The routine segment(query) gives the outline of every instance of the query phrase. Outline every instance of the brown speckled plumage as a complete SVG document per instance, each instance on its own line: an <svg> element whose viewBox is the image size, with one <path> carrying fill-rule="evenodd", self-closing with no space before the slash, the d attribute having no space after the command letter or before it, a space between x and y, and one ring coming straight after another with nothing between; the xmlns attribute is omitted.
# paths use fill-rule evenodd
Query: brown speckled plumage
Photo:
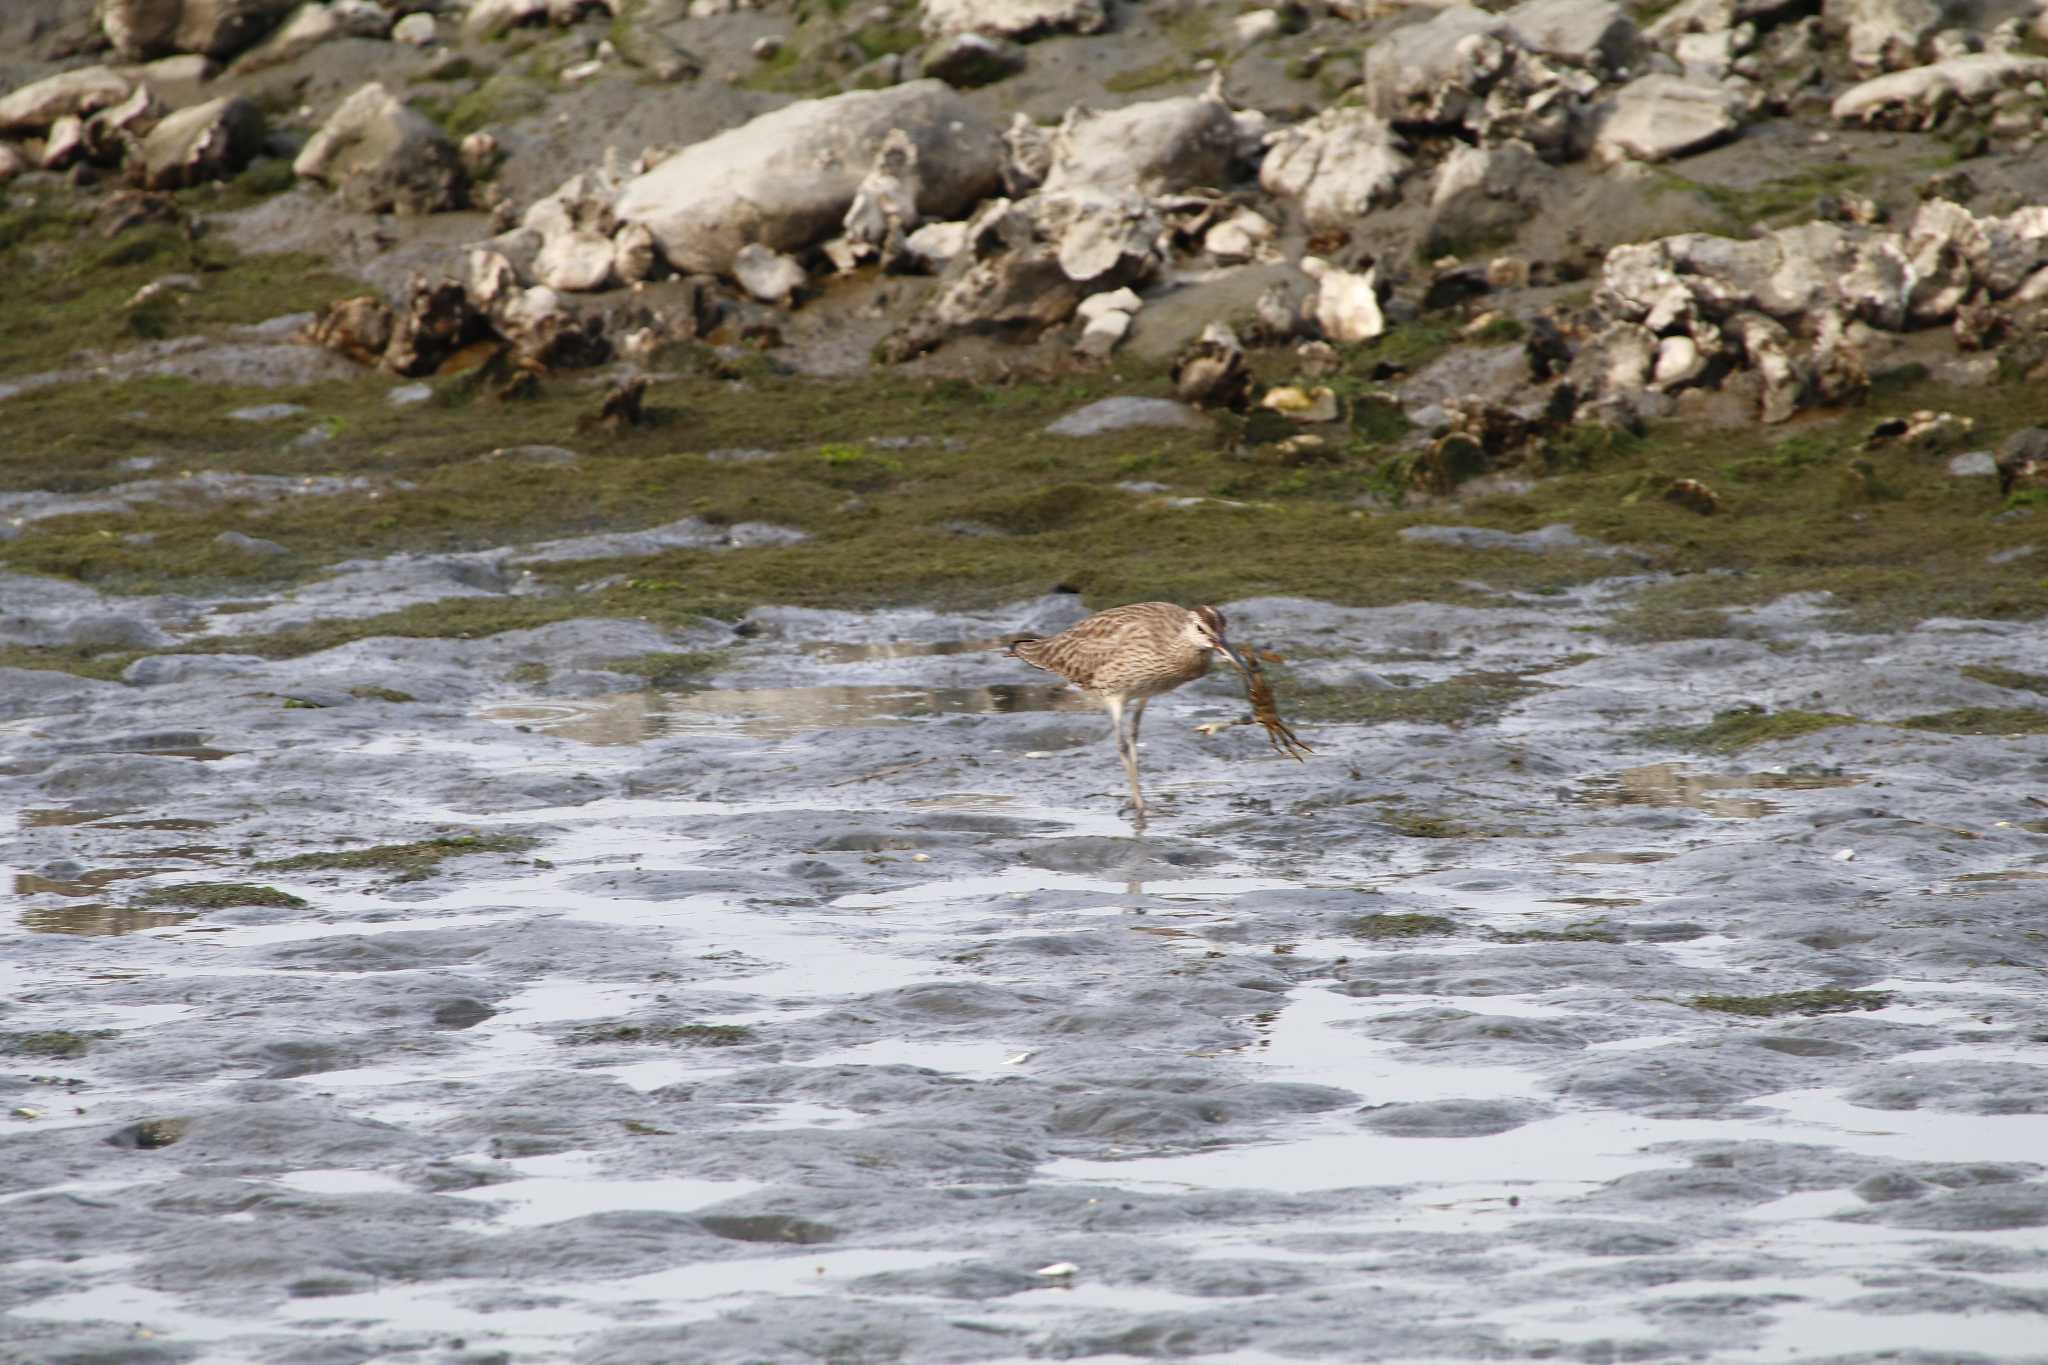
<svg viewBox="0 0 2048 1365"><path fill-rule="evenodd" d="M1091 693L1117 693L1127 698L1154 696L1207 674L1213 650L1194 646L1186 638L1192 612L1169 602L1144 602L1107 609L1050 638L1019 640L1009 652L1036 667L1058 674Z"/></svg>
<svg viewBox="0 0 2048 1365"><path fill-rule="evenodd" d="M1090 616L1054 637L1018 639L1009 646L1008 654L1071 681L1102 703L1111 712L1118 747L1129 778L1137 823L1142 829L1145 811L1136 758L1137 734L1146 700L1207 674L1213 653L1227 651L1225 617L1211 605L1190 610L1168 602L1145 602L1111 608ZM1132 720L1126 737L1123 716L1127 706Z"/></svg>

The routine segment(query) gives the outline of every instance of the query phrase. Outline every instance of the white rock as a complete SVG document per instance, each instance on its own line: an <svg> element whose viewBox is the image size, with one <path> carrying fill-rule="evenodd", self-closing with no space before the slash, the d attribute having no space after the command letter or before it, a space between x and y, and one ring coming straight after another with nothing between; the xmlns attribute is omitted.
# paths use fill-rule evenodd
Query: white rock
<svg viewBox="0 0 2048 1365"><path fill-rule="evenodd" d="M1658 345L1651 379L1653 386L1660 389L1668 389L1695 377L1704 370L1706 363L1696 342L1688 335L1665 337Z"/></svg>
<svg viewBox="0 0 2048 1365"><path fill-rule="evenodd" d="M1002 37L1023 38L1058 31L1093 34L1107 27L1107 15L1102 0L922 0L920 25L928 40L963 32L978 32Z"/></svg>
<svg viewBox="0 0 2048 1365"><path fill-rule="evenodd" d="M1833 28L1846 31L1848 53L1851 63L1864 72L1894 70L1917 65L1919 47L1948 20L1948 0L1823 0L1822 17Z"/></svg>
<svg viewBox="0 0 2048 1365"><path fill-rule="evenodd" d="M900 247L903 236L918 225L917 199L919 194L918 149L906 133L894 128L884 138L870 170L858 187L842 222L844 238L858 258L878 255L887 256L892 240Z"/></svg>
<svg viewBox="0 0 2048 1365"><path fill-rule="evenodd" d="M733 277L748 292L762 301L783 304L807 282L807 274L794 259L760 243L748 243L736 252L731 263Z"/></svg>
<svg viewBox="0 0 2048 1365"><path fill-rule="evenodd" d="M1242 209L1229 218L1211 227L1204 236L1204 249L1219 260L1229 262L1244 261L1258 257L1268 249L1276 234L1276 227L1268 220L1251 209Z"/></svg>
<svg viewBox="0 0 2048 1365"><path fill-rule="evenodd" d="M1084 355L1103 356L1109 355L1128 333L1132 325L1132 315L1128 312L1112 309L1103 311L1088 320L1076 345L1076 350Z"/></svg>
<svg viewBox="0 0 2048 1365"><path fill-rule="evenodd" d="M464 35L472 39L486 39L498 36L515 26L544 23L548 17L548 0L472 0L462 22Z"/></svg>
<svg viewBox="0 0 2048 1365"><path fill-rule="evenodd" d="M356 90L307 142L292 166L296 175L332 183L351 206L371 212L393 208L402 213L427 213L456 206L461 201L463 178L456 148L434 123L396 98L379 83L372 82Z"/></svg>
<svg viewBox="0 0 2048 1365"><path fill-rule="evenodd" d="M48 129L39 163L41 169L54 171L64 169L85 154L85 121L75 114L66 114L56 119Z"/></svg>
<svg viewBox="0 0 2048 1365"><path fill-rule="evenodd" d="M1617 74L1633 67L1641 60L1643 45L1635 23L1621 7L1610 0L1525 0L1501 15L1527 49L1580 66Z"/></svg>
<svg viewBox="0 0 2048 1365"><path fill-rule="evenodd" d="M1319 386L1311 391L1298 386L1279 386L1268 391L1260 400L1260 406L1296 422L1307 423L1328 423L1336 420L1339 415L1339 407L1333 390L1326 386Z"/></svg>
<svg viewBox="0 0 2048 1365"><path fill-rule="evenodd" d="M1308 306L1307 313L1328 340L1336 342L1356 342L1368 340L1383 334L1386 323L1376 298L1376 268L1368 268L1362 275L1342 271L1315 257L1302 261L1302 269L1317 280L1317 293Z"/></svg>
<svg viewBox="0 0 2048 1365"><path fill-rule="evenodd" d="M679 152L625 185L616 207L619 218L648 225L668 262L680 270L725 273L742 245L757 241L773 250L806 247L836 233L888 133L901 128L918 151L918 214L941 219L956 217L998 186L1003 149L997 129L958 94L937 80L922 80L877 91L864 91L790 105Z"/></svg>
<svg viewBox="0 0 2048 1365"><path fill-rule="evenodd" d="M1721 86L1662 75L1642 76L1616 92L1612 109L1602 121L1595 142L1596 155L1609 162L1633 159L1655 162L1701 150L1727 139L1740 129L1746 104L1740 96Z"/></svg>
<svg viewBox="0 0 2048 1365"><path fill-rule="evenodd" d="M1165 227L1144 195L1131 192L1115 193L1085 188L1060 192L1043 192L1030 202L1039 235L1055 242L1058 265L1069 280L1084 284L1114 274L1127 276L1153 257Z"/></svg>
<svg viewBox="0 0 2048 1365"><path fill-rule="evenodd" d="M603 289L612 276L614 260L613 244L610 239L590 231L573 230L548 237L535 260L534 271L539 282L559 292L587 292Z"/></svg>
<svg viewBox="0 0 2048 1365"><path fill-rule="evenodd" d="M430 13L417 11L400 18L393 26L390 36L393 41L410 46L422 48L432 45L439 39L435 16Z"/></svg>
<svg viewBox="0 0 2048 1365"><path fill-rule="evenodd" d="M1260 185L1273 195L1297 200L1305 224L1313 231L1346 230L1375 207L1391 202L1397 196L1399 183L1412 164L1398 136L1385 120L1357 106L1327 110L1304 123L1275 131L1267 137L1270 149L1260 167Z"/></svg>
<svg viewBox="0 0 2048 1365"><path fill-rule="evenodd" d="M1831 107L1831 115L1840 122L1874 122L1901 117L1917 120L1939 98L1956 98L1967 104L1986 99L2001 89L2048 77L2048 58L1983 53L1882 75L1852 87L1837 97Z"/></svg>
<svg viewBox="0 0 2048 1365"><path fill-rule="evenodd" d="M21 87L0 98L0 135L39 134L64 115L83 115L127 100L133 85L124 77L102 65L64 72Z"/></svg>
<svg viewBox="0 0 2048 1365"><path fill-rule="evenodd" d="M1270 9L1256 9L1237 16L1232 22L1233 47L1245 49L1280 35L1284 28L1284 21L1277 11Z"/></svg>
<svg viewBox="0 0 2048 1365"><path fill-rule="evenodd" d="M644 224L627 223L616 231L612 239L613 270L620 283L631 285L651 278L660 265L659 252L651 232Z"/></svg>
<svg viewBox="0 0 2048 1365"><path fill-rule="evenodd" d="M905 241L906 254L929 271L939 271L966 251L968 224L964 221L955 221L924 224L908 235Z"/></svg>
<svg viewBox="0 0 2048 1365"><path fill-rule="evenodd" d="M1141 297L1127 286L1114 290L1095 294L1083 299L1076 309L1076 314L1086 322L1091 322L1106 312L1120 312L1126 314L1134 314L1140 310L1142 303Z"/></svg>

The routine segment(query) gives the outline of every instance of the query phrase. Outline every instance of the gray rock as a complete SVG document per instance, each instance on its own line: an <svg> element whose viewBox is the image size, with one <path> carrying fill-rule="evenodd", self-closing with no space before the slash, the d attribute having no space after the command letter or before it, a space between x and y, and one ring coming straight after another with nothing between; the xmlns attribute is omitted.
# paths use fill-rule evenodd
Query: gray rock
<svg viewBox="0 0 2048 1365"><path fill-rule="evenodd" d="M341 14L330 5L308 1L299 6L262 42L245 52L233 63L231 74L244 75L293 61L322 44L347 34Z"/></svg>
<svg viewBox="0 0 2048 1365"><path fill-rule="evenodd" d="M728 274L739 249L752 241L782 252L812 246L838 229L887 134L900 127L917 147L920 187L917 209L924 218L955 218L999 185L1003 146L996 126L942 81L922 80L884 90L858 92L791 105L687 148L626 184L615 206L620 220L645 223L671 265L680 270Z"/></svg>
<svg viewBox="0 0 2048 1365"><path fill-rule="evenodd" d="M1427 21L1399 28L1374 43L1366 52L1363 69L1365 106L1387 122L1437 125L1459 123L1473 94L1466 83L1471 73L1471 39L1495 39L1509 28L1507 19L1467 5L1446 6Z"/></svg>
<svg viewBox="0 0 2048 1365"><path fill-rule="evenodd" d="M686 518L642 531L605 533L541 542L517 548L509 553L508 563L525 564L636 556L678 549L723 549L799 543L808 538L802 531L760 523L714 524L695 518Z"/></svg>
<svg viewBox="0 0 2048 1365"><path fill-rule="evenodd" d="M748 293L765 302L786 304L794 293L803 287L808 277L800 264L791 257L758 243L749 243L738 250L731 264L732 276Z"/></svg>
<svg viewBox="0 0 2048 1365"><path fill-rule="evenodd" d="M1229 105L1213 94L1148 101L1101 113L1078 108L1069 112L1052 138L1050 165L1043 184L1047 193L1088 189L1151 194L1221 183L1238 150L1239 129Z"/></svg>
<svg viewBox="0 0 2048 1365"><path fill-rule="evenodd" d="M247 422L272 422L303 414L309 411L304 405L280 402L250 406L231 410L226 415L231 419Z"/></svg>
<svg viewBox="0 0 2048 1365"><path fill-rule="evenodd" d="M1595 153L1608 162L1630 158L1654 163L1702 150L1728 139L1740 129L1745 108L1742 97L1722 87L1665 75L1647 75L1618 90L1597 131Z"/></svg>
<svg viewBox="0 0 2048 1365"><path fill-rule="evenodd" d="M1500 15L1528 50L1615 76L1633 69L1643 58L1643 44L1635 23L1619 5L1609 0L1527 0Z"/></svg>
<svg viewBox="0 0 2048 1365"><path fill-rule="evenodd" d="M1949 0L1823 0L1822 17L1828 25L1846 33L1848 54L1853 65L1863 72L1898 70L1916 65L1922 44L1947 23L1952 5Z"/></svg>
<svg viewBox="0 0 2048 1365"><path fill-rule="evenodd" d="M2008 54L1982 54L1965 56L1875 77L1844 91L1832 102L1831 115L1840 122L1898 126L1916 126L1938 100L1957 100L1968 104L1988 99L2001 90L2048 78L2048 58Z"/></svg>
<svg viewBox="0 0 2048 1365"><path fill-rule="evenodd" d="M533 260L533 274L541 285L563 292L585 292L603 289L613 277L615 257L612 239L596 232L573 228L550 235Z"/></svg>
<svg viewBox="0 0 2048 1365"><path fill-rule="evenodd" d="M1129 396L1118 396L1099 400L1062 417L1045 427L1048 434L1075 437L1093 436L1125 430L1152 427L1174 427L1192 429L1206 429L1208 422L1190 406L1170 400Z"/></svg>
<svg viewBox="0 0 2048 1365"><path fill-rule="evenodd" d="M408 106L375 81L355 91L310 139L293 164L296 175L332 184L347 205L362 212L430 213L460 207L466 186L457 149L436 124Z"/></svg>
<svg viewBox="0 0 2048 1365"><path fill-rule="evenodd" d="M175 52L201 55L217 60L229 58L254 44L278 24L297 0L98 0L100 24L119 55L130 60L153 58Z"/></svg>
<svg viewBox="0 0 2048 1365"><path fill-rule="evenodd" d="M1996 477L1999 473L1997 461L1990 451L1976 450L1956 454L1947 461L1946 470L1951 477L1961 478L1984 477Z"/></svg>
<svg viewBox="0 0 2048 1365"><path fill-rule="evenodd" d="M1513 236L1519 227L1531 220L1546 198L1562 192L1560 173L1544 163L1527 143L1510 141L1489 147L1456 146L1440 164L1422 228L1423 249L1431 258L1447 254L1465 254L1477 244Z"/></svg>
<svg viewBox="0 0 2048 1365"><path fill-rule="evenodd" d="M1479 549L1503 549L1535 554L1569 553L1609 558L1625 554L1626 550L1577 534L1568 523L1554 523L1531 532L1515 533L1480 527L1433 525L1404 527L1399 533L1401 539L1418 543L1449 545Z"/></svg>
<svg viewBox="0 0 2048 1365"><path fill-rule="evenodd" d="M1259 168L1259 184L1270 194L1295 201L1304 224L1313 231L1345 230L1373 209L1389 203L1398 195L1400 181L1412 164L1401 139L1384 119L1363 108L1347 106L1326 110L1304 123L1282 129L1268 136L1269 149Z"/></svg>
<svg viewBox="0 0 2048 1365"><path fill-rule="evenodd" d="M156 125L142 141L141 153L144 182L151 189L166 190L226 179L242 170L260 148L264 131L262 114L252 101L234 94L172 113Z"/></svg>
<svg viewBox="0 0 2048 1365"><path fill-rule="evenodd" d="M388 405L395 407L409 406L430 400L433 396L433 389L423 382L396 386L388 391L385 398Z"/></svg>
<svg viewBox="0 0 2048 1365"><path fill-rule="evenodd" d="M129 97L133 88L129 80L107 67L97 66L68 71L27 84L0 98L0 135L41 134L61 117L83 115L118 104Z"/></svg>
<svg viewBox="0 0 2048 1365"><path fill-rule="evenodd" d="M1028 63L1025 50L1020 44L981 32L960 32L943 38L929 46L920 59L920 75L938 79L957 88L974 88L994 83L1022 71Z"/></svg>

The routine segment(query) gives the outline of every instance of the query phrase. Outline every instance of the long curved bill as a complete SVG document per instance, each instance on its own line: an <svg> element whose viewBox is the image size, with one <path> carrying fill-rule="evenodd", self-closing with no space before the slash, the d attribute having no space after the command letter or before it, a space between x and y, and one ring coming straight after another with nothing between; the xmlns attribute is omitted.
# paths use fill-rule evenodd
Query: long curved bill
<svg viewBox="0 0 2048 1365"><path fill-rule="evenodd" d="M1226 641L1219 639L1213 647L1217 652L1221 654L1243 675L1248 679L1252 676L1252 670L1241 655Z"/></svg>

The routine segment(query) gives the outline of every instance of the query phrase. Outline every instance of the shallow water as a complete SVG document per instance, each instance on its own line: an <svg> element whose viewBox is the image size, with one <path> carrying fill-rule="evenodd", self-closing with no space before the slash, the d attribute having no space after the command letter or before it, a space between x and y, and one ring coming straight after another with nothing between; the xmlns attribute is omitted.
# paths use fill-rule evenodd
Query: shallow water
<svg viewBox="0 0 2048 1365"><path fill-rule="evenodd" d="M0 1359L689 1361L1134 1359L1283 1360L2042 1358L2048 1281L2048 964L2038 943L2044 851L2023 797L2048 778L2042 741L1857 732L1805 737L1738 767L1647 749L1633 732L1680 720L1654 686L1607 725L1317 727L1311 764L1281 762L1249 731L1203 740L1188 728L1237 704L1215 680L1154 706L1144 752L1156 821L1132 839L1104 721L976 648L816 649L772 636L734 645L734 688L566 699L492 692L455 705L223 711L216 681L81 696L20 728L0 856L18 871L0 921L0 1198L14 1247L0 1274ZM258 860L465 833L526 835L531 848L457 857L415 882L376 872L260 870ZM1293 631L1363 658L1425 617L1233 604L1278 644ZM309 907L160 913L135 904L147 888L229 877L276 885ZM84 756L76 741L115 722L244 752L237 765ZM1871 1009L1758 1017L1703 1011L1692 1000L1825 989L1872 992ZM1697 712L1732 703L1750 680L1646 647L1630 655L1647 679L1682 669ZM1470 624L1499 657L1543 656L1554 625ZM1440 814L1463 834L1404 837L1389 805ZM961 618L959 641L999 638L1000 619ZM1810 674L1830 667L1824 639L1791 655ZM1360 937L1367 916L1414 932ZM1950 639L1904 641L1940 662Z"/></svg>

